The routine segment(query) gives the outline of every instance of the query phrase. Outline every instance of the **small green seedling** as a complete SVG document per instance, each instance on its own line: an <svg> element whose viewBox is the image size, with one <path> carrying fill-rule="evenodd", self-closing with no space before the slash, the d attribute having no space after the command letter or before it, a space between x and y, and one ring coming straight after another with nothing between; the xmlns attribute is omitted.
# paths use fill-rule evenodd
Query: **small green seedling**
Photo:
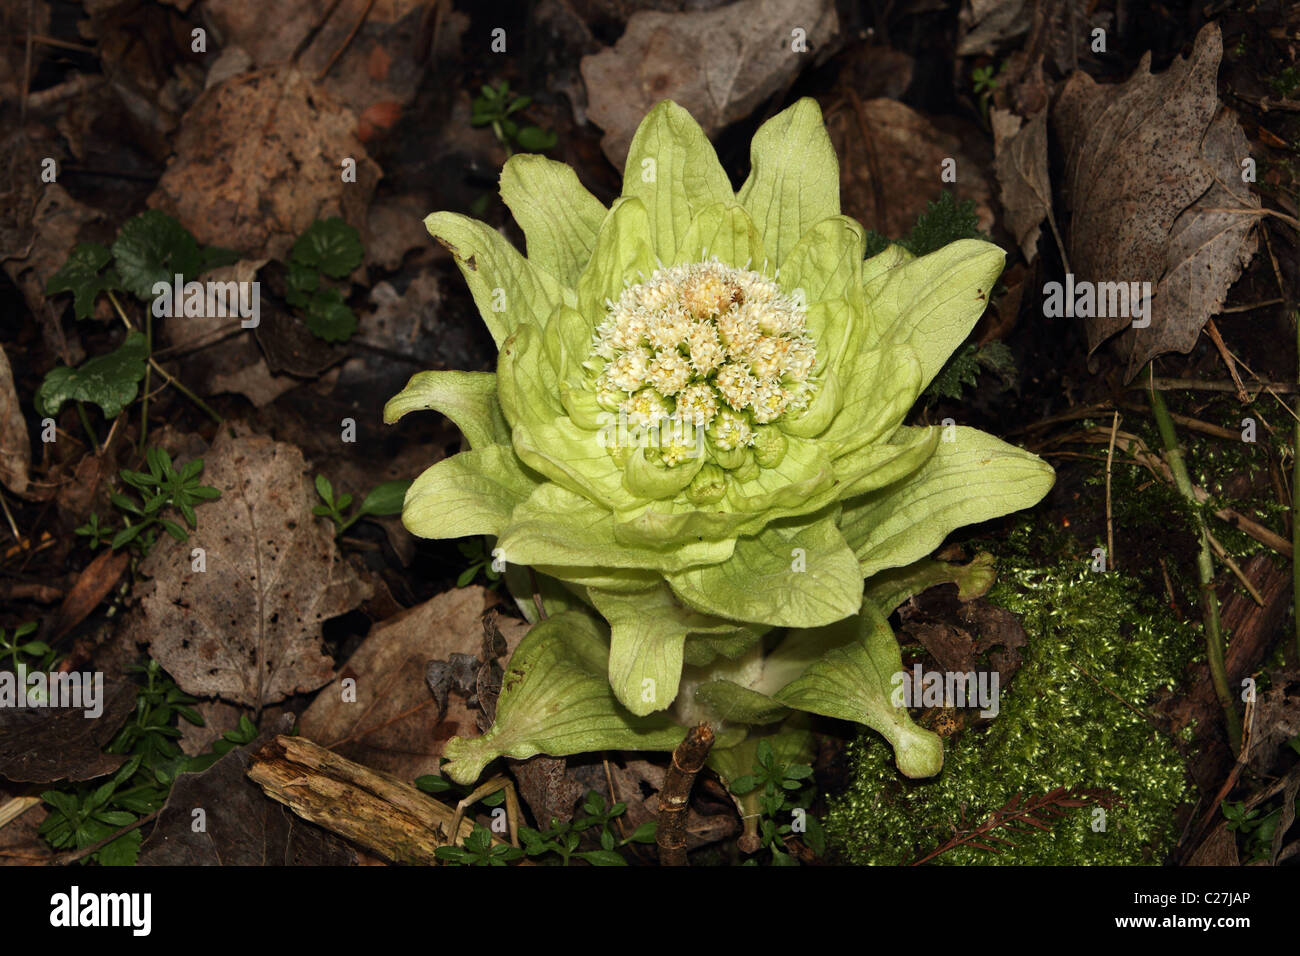
<svg viewBox="0 0 1300 956"><path fill-rule="evenodd" d="M476 579L481 570L490 587L495 587L502 578L502 573L495 569L493 557L487 553L482 539L475 538L457 541L458 550L470 563L457 579L457 587L466 587Z"/></svg>
<svg viewBox="0 0 1300 956"><path fill-rule="evenodd" d="M23 641L26 636L36 631L38 624L34 622L25 622L17 627L11 637L5 629L0 628L0 657L8 657L15 674L20 667L30 672L50 670L58 655L43 641Z"/></svg>
<svg viewBox="0 0 1300 956"><path fill-rule="evenodd" d="M493 844L491 832L480 824L475 824L473 831L464 841L462 846L446 846L438 847L435 852L436 858L448 864L474 866L504 866L508 863L522 858L525 854L522 849L505 844Z"/></svg>
<svg viewBox="0 0 1300 956"><path fill-rule="evenodd" d="M244 716L235 730L225 733L209 753L189 758L176 742L182 733L176 725L180 719L201 727L205 720L192 706L196 699L184 693L153 659L145 664L132 666L131 671L144 677L137 689L136 706L132 716L104 750L108 753L128 755L127 761L105 782L97 784L71 783L42 792L41 798L52 809L37 831L55 850L85 849L162 807L180 773L203 771L234 747L252 742L258 729ZM102 865L134 865L142 840L142 830L136 829L123 834L81 860Z"/></svg>
<svg viewBox="0 0 1300 956"><path fill-rule="evenodd" d="M975 68L972 72L972 83L985 124L989 122L989 104L999 85L997 77L997 71L992 64Z"/></svg>
<svg viewBox="0 0 1300 956"><path fill-rule="evenodd" d="M793 824L780 822L791 818L794 811L802 811L805 829L799 836L816 854L824 854L825 840L819 821L805 810L812 802L812 787L808 782L813 774L813 768L805 764L784 764L778 761L769 742L763 739L757 745L753 774L735 779L731 785L731 791L739 797L761 788L758 802L761 814L758 829L761 846L771 850L773 865L784 866L798 865L796 858L787 851L785 839L794 833ZM757 865L754 859L749 864Z"/></svg>
<svg viewBox="0 0 1300 956"><path fill-rule="evenodd" d="M146 471L140 472L124 469L119 472L119 478L132 493L118 492L110 496L111 503L122 515L124 526L116 531L111 525L102 525L97 513L92 513L88 522L75 530L76 534L89 538L92 549L108 541L114 551L129 545L141 557L152 551L159 527L182 544L188 540L188 530L178 522L163 515L168 508L174 510L192 530L197 528L196 505L220 497L220 490L200 483L205 461L193 459L176 472L167 451L152 446L146 453Z"/></svg>
<svg viewBox="0 0 1300 956"><path fill-rule="evenodd" d="M303 312L305 324L314 335L327 342L346 342L355 333L358 323L355 314L346 303L342 291L322 284L322 275L337 280L344 279L362 264L364 253L359 232L339 217L317 220L301 234L292 248L288 265L286 301Z"/></svg>
<svg viewBox="0 0 1300 956"><path fill-rule="evenodd" d="M548 829L540 831L525 827L520 827L519 836L527 856L536 857L552 853L558 856L564 867L574 858L582 860L594 866L627 866L627 861L616 849L632 843L653 843L656 837L657 821L646 821L626 838L619 838L613 831L613 821L625 813L627 805L619 801L608 807L605 799L595 791L589 791L584 800L583 813L567 824L553 818ZM583 832L600 827L599 840L601 848L597 850L578 850Z"/></svg>
<svg viewBox="0 0 1300 956"><path fill-rule="evenodd" d="M519 126L510 116L531 104L532 100L530 96L518 96L511 93L507 82L503 80L494 87L485 84L481 89L481 95L473 100L471 123L477 127L490 125L496 137L505 149L508 157L517 151L540 153L553 147L557 141L556 132L533 125Z"/></svg>
<svg viewBox="0 0 1300 956"><path fill-rule="evenodd" d="M336 525L336 535L341 535L361 518L368 516L387 516L401 513L406 492L411 480L398 480L381 483L370 491L356 510L349 517L346 513L354 500L352 494L344 493L336 498L331 484L325 476L318 474L315 479L315 487L323 503L313 507L313 515L329 518Z"/></svg>
<svg viewBox="0 0 1300 956"><path fill-rule="evenodd" d="M202 247L178 221L156 209L126 221L111 248L95 243L79 243L63 265L47 282L46 295L72 292L76 320L91 318L97 299L104 294L128 331L124 342L111 353L90 358L78 368L61 366L50 369L37 391L34 404L41 417L55 417L65 402L74 401L86 432L97 449L99 443L86 412L86 403L98 405L106 419L113 419L139 395L141 381L146 383L142 415L141 448L147 432L147 391L151 366L217 423L223 420L210 407L159 366L152 356L152 306L144 308L143 332L131 323L117 293L127 293L148 304L153 300L155 284L188 280L205 271L238 261L237 253L220 247Z"/></svg>

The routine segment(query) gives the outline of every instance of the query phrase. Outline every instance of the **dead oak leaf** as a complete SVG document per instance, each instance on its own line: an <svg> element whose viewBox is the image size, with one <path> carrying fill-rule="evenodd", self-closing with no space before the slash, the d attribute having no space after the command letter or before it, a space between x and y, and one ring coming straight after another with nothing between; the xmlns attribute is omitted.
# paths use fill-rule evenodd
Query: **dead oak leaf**
<svg viewBox="0 0 1300 956"><path fill-rule="evenodd" d="M311 514L314 499L303 456L297 447L254 435L233 438L223 429L205 460L204 482L222 491L221 497L200 506L198 528L184 545L164 538L140 567L153 580L153 589L142 598L143 630L152 654L188 694L220 698L249 707L261 707L322 686L333 677L333 662L321 650L322 621L352 609L369 595L369 590L340 556L326 523ZM194 570L194 548L202 548L205 571Z"/></svg>
<svg viewBox="0 0 1300 956"><path fill-rule="evenodd" d="M1155 290L1151 327L1133 330L1119 341L1119 353L1126 366L1129 380L1154 356L1172 351L1186 353L1193 348L1206 321L1221 310L1230 288L1259 248L1256 226L1260 200L1241 179L1241 162L1250 154L1246 139L1234 115L1222 108L1206 133L1202 147L1203 159L1212 165L1214 179L1209 189L1174 221L1169 238L1165 272Z"/></svg>
<svg viewBox="0 0 1300 956"><path fill-rule="evenodd" d="M1147 328L1132 328L1130 314L1084 318L1090 353L1119 332L1127 339L1118 346L1126 362L1125 377L1130 381L1150 357L1170 351L1188 351L1206 320L1220 308L1228 287L1253 252L1248 238L1258 200L1238 184L1245 143L1231 116L1223 119L1215 85L1223 48L1218 25L1209 24L1199 32L1189 58L1176 60L1163 74L1150 74L1150 52L1144 56L1133 76L1123 84L1100 86L1084 73L1075 73L1066 84L1050 119L1067 158L1062 190L1072 217L1067 253L1077 281L1122 283L1149 282L1155 289Z"/></svg>

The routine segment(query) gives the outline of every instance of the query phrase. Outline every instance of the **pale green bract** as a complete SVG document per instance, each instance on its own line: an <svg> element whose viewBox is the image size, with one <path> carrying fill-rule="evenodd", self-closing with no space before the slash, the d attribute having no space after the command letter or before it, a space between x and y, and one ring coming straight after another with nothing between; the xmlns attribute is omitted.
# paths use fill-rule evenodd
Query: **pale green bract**
<svg viewBox="0 0 1300 956"><path fill-rule="evenodd" d="M621 195L609 210L583 188L571 168L536 155L514 155L501 175L501 194L526 236L527 258L488 225L454 213L434 213L425 226L451 252L500 351L496 374L430 370L416 375L385 409L386 422L426 407L442 412L462 430L469 449L433 465L411 484L402 515L407 529L426 538L490 535L525 614L536 621L531 593L536 586L550 616L533 627L510 661L492 730L482 737L448 742L451 777L471 781L497 756L563 755L602 749L673 749L688 723L706 718L722 729L712 763L727 779L747 733L787 733L789 748L809 739L797 710L866 723L890 740L904 774L931 776L942 764L942 742L890 703L891 679L902 667L885 609L864 598L864 578L922 560L954 529L1035 505L1052 485L1053 471L1037 457L970 427L906 427L904 415L979 319L1004 262L1004 252L990 243L964 239L918 259L896 245L864 262L865 231L839 211L838 163L815 102L805 98L763 125L752 142L750 177L735 194L705 134L683 109L666 100L649 112L631 143Z"/></svg>

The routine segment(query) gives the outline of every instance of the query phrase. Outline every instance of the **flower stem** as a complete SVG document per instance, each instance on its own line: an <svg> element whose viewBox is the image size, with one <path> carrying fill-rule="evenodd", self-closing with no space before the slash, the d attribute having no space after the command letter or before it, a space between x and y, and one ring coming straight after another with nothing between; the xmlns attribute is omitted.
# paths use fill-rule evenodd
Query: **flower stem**
<svg viewBox="0 0 1300 956"><path fill-rule="evenodd" d="M151 367L146 364L144 383L141 394L141 423L139 447L142 454L146 447L148 428L148 412L150 377ZM152 357L152 309L146 311L146 345L147 353Z"/></svg>
<svg viewBox="0 0 1300 956"><path fill-rule="evenodd" d="M188 398L218 424L222 424L225 420L213 410L193 392L163 368L150 354L148 362L166 381ZM114 293L110 290L107 294L117 313L128 329L134 331L134 327L123 310ZM150 340L152 330L150 324ZM149 346L151 353L151 340Z"/></svg>
<svg viewBox="0 0 1300 956"><path fill-rule="evenodd" d="M75 403L81 422L91 442L92 449L97 456L100 452L100 447L98 439L88 416L83 402L78 400Z"/></svg>
<svg viewBox="0 0 1300 956"><path fill-rule="evenodd" d="M1218 600L1214 587L1214 567L1208 531L1202 510L1197 502L1171 417L1159 391L1152 387L1148 394L1164 448L1164 454L1178 490L1192 507L1200 541L1197 565L1209 668L1215 691L1225 715L1229 742L1234 754L1239 751L1241 743L1240 723L1229 687L1224 658L1224 643L1221 631ZM1148 365L1148 371L1154 383L1154 369Z"/></svg>

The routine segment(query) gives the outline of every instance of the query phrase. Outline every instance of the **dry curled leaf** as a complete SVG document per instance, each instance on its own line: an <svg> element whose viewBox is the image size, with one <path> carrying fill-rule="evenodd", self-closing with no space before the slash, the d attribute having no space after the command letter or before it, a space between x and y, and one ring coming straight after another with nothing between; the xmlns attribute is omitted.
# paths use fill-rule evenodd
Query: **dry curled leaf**
<svg viewBox="0 0 1300 956"><path fill-rule="evenodd" d="M1067 252L1077 282L1149 282L1154 291L1147 328L1130 328L1131 315L1085 318L1090 353L1118 333L1126 380L1131 380L1151 357L1170 351L1189 351L1205 322L1220 308L1228 288L1254 250L1253 228L1258 201L1241 182L1241 160L1245 158L1245 141L1231 114L1222 113L1215 88L1223 43L1217 26L1210 23L1199 33L1191 54L1157 76L1149 73L1150 53L1145 55L1131 79L1119 85L1100 86L1083 72L1069 79L1053 112L1052 123L1067 157L1063 190L1072 218Z"/></svg>
<svg viewBox="0 0 1300 956"><path fill-rule="evenodd" d="M672 99L692 114L709 136L730 123L747 116L767 98L787 84L838 31L838 20L831 0L740 0L713 10L677 13L643 11L633 14L616 46L582 59L581 69L589 100L588 116L606 132L601 144L605 154L617 167L623 167L633 134L643 117L659 100Z"/></svg>
<svg viewBox="0 0 1300 956"><path fill-rule="evenodd" d="M116 552L109 549L100 552L78 575L73 586L64 597L60 606L48 624L48 640L57 641L89 616L116 586L126 569L130 558L129 552L124 549Z"/></svg>
<svg viewBox="0 0 1300 956"><path fill-rule="evenodd" d="M316 220L338 215L359 229L381 172L355 135L356 115L319 85L292 67L277 68L236 76L204 93L186 114L175 142L176 157L163 176L148 203L175 216L203 243L238 249L248 257L284 258L297 237ZM344 181L339 164L345 157L355 161L355 181Z"/></svg>
<svg viewBox="0 0 1300 956"><path fill-rule="evenodd" d="M1031 263L1036 257L1042 222L1051 217L1051 189L1048 172L1046 112L1040 112L1026 121L1008 110L995 109L990 113L995 143L995 169L1000 189L1000 197L1007 224L1013 233L1026 261Z"/></svg>
<svg viewBox="0 0 1300 956"><path fill-rule="evenodd" d="M482 615L497 599L483 587L472 587L449 591L383 622L374 628L341 670L335 681L320 692L300 720L300 733L349 759L409 781L426 774L437 774L443 743L452 736L475 732L475 718L463 698L450 694L444 715L424 680L430 659L445 659L454 654L477 656L483 641Z"/></svg>
<svg viewBox="0 0 1300 956"><path fill-rule="evenodd" d="M154 586L142 599L142 640L149 641L152 654L186 692L258 708L322 686L333 677L333 662L321 650L321 625L326 619L348 612L368 596L369 591L337 551L329 524L312 515L314 496L301 452L294 446L253 435L233 438L223 428L205 460L203 483L220 489L222 497L200 505L198 527L184 545L164 537L140 567ZM195 570L193 552L202 548L205 570Z"/></svg>
<svg viewBox="0 0 1300 956"><path fill-rule="evenodd" d="M4 350L0 347L0 483L19 496L27 491L31 458L31 448L25 422L15 389L11 367Z"/></svg>
<svg viewBox="0 0 1300 956"><path fill-rule="evenodd" d="M1120 354L1126 358L1129 379L1151 358L1168 351L1187 352L1195 345L1202 325L1222 308L1229 290L1258 249L1257 216L1260 200L1241 179L1241 161L1250 154L1246 139L1234 115L1222 108L1203 138L1203 159L1213 167L1213 181L1208 191L1176 219L1170 233L1164 273L1155 291L1155 308L1151 329L1135 329L1121 341Z"/></svg>

